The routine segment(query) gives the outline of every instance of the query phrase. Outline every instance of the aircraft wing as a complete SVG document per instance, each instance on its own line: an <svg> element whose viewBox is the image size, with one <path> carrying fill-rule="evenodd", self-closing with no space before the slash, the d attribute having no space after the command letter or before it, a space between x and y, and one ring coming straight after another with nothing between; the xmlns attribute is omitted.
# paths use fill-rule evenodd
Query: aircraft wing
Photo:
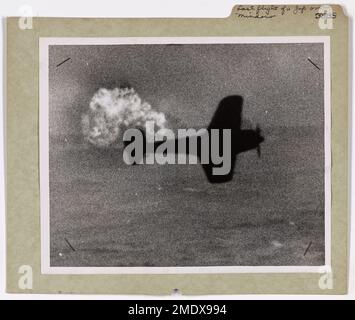
<svg viewBox="0 0 355 320"><path fill-rule="evenodd" d="M242 113L243 97L235 95L233 96L229 96L221 100L214 114L210 124L207 130L214 129L224 129L239 130L241 129Z"/></svg>
<svg viewBox="0 0 355 320"><path fill-rule="evenodd" d="M232 152L231 159L231 168L228 174L224 175L214 175L213 172L213 168L219 167L218 166L212 163L206 164L202 164L205 173L207 178L210 183L222 183L227 182L232 180L234 174L234 170L236 161L236 154Z"/></svg>

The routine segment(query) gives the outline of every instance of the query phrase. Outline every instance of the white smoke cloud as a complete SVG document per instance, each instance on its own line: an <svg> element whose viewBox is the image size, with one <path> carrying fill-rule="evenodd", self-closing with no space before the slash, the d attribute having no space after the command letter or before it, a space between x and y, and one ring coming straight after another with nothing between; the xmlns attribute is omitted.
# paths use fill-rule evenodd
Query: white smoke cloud
<svg viewBox="0 0 355 320"><path fill-rule="evenodd" d="M82 128L85 140L97 147L109 147L116 144L117 141L122 138L124 131L128 128L138 128L145 129L145 123L148 121L154 121L157 129L165 129L167 121L164 113L153 110L150 104L142 100L133 88L121 88L109 89L101 88L95 93L90 102L88 111L82 117Z"/></svg>

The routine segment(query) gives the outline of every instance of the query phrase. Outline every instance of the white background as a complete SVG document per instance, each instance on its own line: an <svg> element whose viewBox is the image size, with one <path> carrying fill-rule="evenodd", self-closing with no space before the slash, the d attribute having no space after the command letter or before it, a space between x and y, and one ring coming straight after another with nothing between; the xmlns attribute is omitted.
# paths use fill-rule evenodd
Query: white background
<svg viewBox="0 0 355 320"><path fill-rule="evenodd" d="M224 17L229 16L232 7L237 4L325 4L321 1L311 0L286 1L268 0L257 1L249 0L245 1L221 0L142 0L104 0L96 1L78 0L74 1L70 0L51 1L45 0L12 0L6 2L2 1L0 5L0 17L21 15L24 6L30 6L34 16L71 17L187 17ZM1 107L0 118L0 300L9 299L136 299L155 298L142 296L104 296L54 295L10 295L5 293L5 193L4 170L4 111ZM216 299L317 299L355 299L355 267L354 254L351 254L349 270L350 275L349 292L348 296L309 296L262 295L217 296L187 297L181 296L165 297L161 299L193 299L197 298ZM355 15L355 0L334 1L334 0L330 3L343 5L348 16L352 19ZM1 104L4 108L4 59L2 58L0 64L0 88ZM4 19L2 19L0 38L1 53L5 51L3 40L4 40L3 29ZM351 220L351 226L352 232L350 242L354 244L355 219ZM352 49L353 33L350 29L350 46ZM350 113L349 120L355 118L355 113ZM352 184L355 176L352 168L351 172ZM350 139L351 149L353 149L354 139ZM354 82L350 81L350 84L354 90ZM353 53L351 49L350 59L353 59ZM355 190L351 189L351 199ZM352 245L350 252L354 251ZM352 28L352 20L349 28Z"/></svg>

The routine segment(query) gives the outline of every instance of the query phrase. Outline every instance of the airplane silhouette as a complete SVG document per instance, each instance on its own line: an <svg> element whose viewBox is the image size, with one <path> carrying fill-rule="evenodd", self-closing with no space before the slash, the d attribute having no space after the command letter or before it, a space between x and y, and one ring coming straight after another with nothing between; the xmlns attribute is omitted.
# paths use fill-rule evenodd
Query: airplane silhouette
<svg viewBox="0 0 355 320"><path fill-rule="evenodd" d="M210 134L212 129L231 129L231 164L230 171L224 175L213 175L213 169L222 166L220 165L216 165L211 161L207 164L202 164L205 173L207 178L210 183L223 183L232 180L234 173L236 158L238 154L249 150L256 149L259 157L261 156L260 144L264 141L264 137L261 134L261 130L258 124L255 130L251 129L241 129L242 117L243 97L236 95L232 95L222 99L218 106L205 134ZM193 154L201 159L201 136L197 136L197 146L196 150L197 154ZM219 154L222 154L223 150L223 137L220 133L219 138ZM192 154L193 150L189 150L189 141L187 141L193 137L189 136L185 138L186 140L186 154ZM154 141L154 150L164 142L162 141ZM175 139L175 146L179 145L179 139ZM144 147L145 145L145 135L142 129L144 140ZM129 144L131 142L124 141L125 145ZM210 146L209 150L211 150L211 140L210 142ZM146 153L144 149L144 154Z"/></svg>

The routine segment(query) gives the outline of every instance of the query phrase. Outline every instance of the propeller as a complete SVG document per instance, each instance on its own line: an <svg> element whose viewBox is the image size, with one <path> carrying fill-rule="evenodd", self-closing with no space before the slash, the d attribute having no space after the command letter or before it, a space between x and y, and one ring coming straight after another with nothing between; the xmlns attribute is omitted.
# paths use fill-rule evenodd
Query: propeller
<svg viewBox="0 0 355 320"><path fill-rule="evenodd" d="M261 130L259 125L258 123L255 130L258 135L262 134L261 133Z"/></svg>
<svg viewBox="0 0 355 320"><path fill-rule="evenodd" d="M255 131L259 138L260 136L261 138L261 130L259 124L257 124ZM261 156L261 150L260 143L259 143L256 149L257 151L258 158L262 157Z"/></svg>

